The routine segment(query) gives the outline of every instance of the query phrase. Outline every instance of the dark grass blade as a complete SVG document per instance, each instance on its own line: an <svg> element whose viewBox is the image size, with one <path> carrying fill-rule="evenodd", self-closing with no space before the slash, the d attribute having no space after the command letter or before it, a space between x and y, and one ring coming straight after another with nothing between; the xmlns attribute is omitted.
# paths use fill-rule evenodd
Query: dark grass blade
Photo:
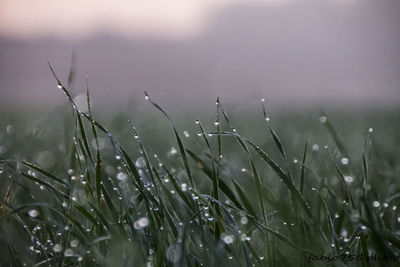
<svg viewBox="0 0 400 267"><path fill-rule="evenodd" d="M307 154L308 142L306 142L303 155L302 162L301 170L300 183L300 193L303 194L304 190L304 181L306 173L305 172L305 168L306 158Z"/></svg>
<svg viewBox="0 0 400 267"><path fill-rule="evenodd" d="M222 180L220 180L219 185L218 183L219 188L238 208L242 209L242 207L240 203L237 199L235 195L228 185ZM188 149L187 148L187 152L197 164L200 168L206 175L206 176L212 180L214 179L212 171L208 168L204 161L201 160L195 153Z"/></svg>
<svg viewBox="0 0 400 267"><path fill-rule="evenodd" d="M244 205L249 213L254 216L256 216L256 213L252 206L252 205L246 196L246 195L244 191L238 183L233 180L233 182L235 189ZM238 206L239 209L242 209L241 206Z"/></svg>

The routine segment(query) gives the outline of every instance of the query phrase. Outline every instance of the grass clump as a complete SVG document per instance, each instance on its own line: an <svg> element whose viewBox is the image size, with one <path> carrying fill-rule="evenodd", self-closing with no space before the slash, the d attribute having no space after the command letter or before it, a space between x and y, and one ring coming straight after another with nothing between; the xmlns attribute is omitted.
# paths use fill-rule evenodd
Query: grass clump
<svg viewBox="0 0 400 267"><path fill-rule="evenodd" d="M264 104L265 138L255 141L243 136L235 127L219 99L216 103L216 116L211 130L207 130L200 120L196 120L197 136L178 130L166 112L145 92L145 98L170 123L170 130L163 129L164 134L170 131L175 141L166 156L156 154L158 149L144 140L147 133L135 128L132 122L127 123L130 133L129 141L119 139L93 117L89 93L87 89L87 112L81 112L68 91L51 69L73 112L73 120L67 127L64 136L73 138L64 140L63 157L57 167L45 167L47 162L56 160L50 155L42 155L41 165L11 157L0 159L2 194L0 225L1 263L5 266L239 266L318 266L326 264L323 257L341 256L330 262L334 266L369 266L377 263L370 259L351 260L351 255L374 255L388 264L395 264L400 250L398 206L399 202L398 159L388 147L385 151L378 147L379 157L375 156L371 138L372 130L366 131L364 144L359 154L349 151L330 121L324 115L319 118L334 141L326 147L304 142L294 144L302 157L291 161L289 152L271 123ZM385 188L379 180L383 175L390 188ZM63 138L53 137L59 143Z"/></svg>

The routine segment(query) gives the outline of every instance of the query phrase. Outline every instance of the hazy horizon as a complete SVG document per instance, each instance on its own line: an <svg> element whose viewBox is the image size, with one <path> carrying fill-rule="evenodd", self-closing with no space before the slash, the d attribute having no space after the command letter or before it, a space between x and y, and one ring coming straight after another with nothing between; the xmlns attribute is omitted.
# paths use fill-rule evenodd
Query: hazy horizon
<svg viewBox="0 0 400 267"><path fill-rule="evenodd" d="M41 13L55 11L50 3L47 11L39 9L48 2L42 0L37 10L29 9L29 5L13 18L16 22L23 12L31 12L26 21L13 24L9 14L0 20L4 24L0 29L0 75L1 105L6 106L52 105L64 102L64 96L56 91L55 83L48 69L46 61L50 61L61 79L66 82L71 63L71 54L75 55L74 69L75 81L71 87L73 95L84 93L85 76L88 75L93 98L99 106L117 107L129 101L143 103L143 90L148 90L158 101L173 106L177 103L184 103L187 107L205 105L219 96L231 103L255 103L260 98L265 98L279 106L302 106L341 105L365 107L395 107L400 101L400 18L397 14L400 7L400 2L393 0L374 1L362 0L345 3L339 0L311 1L253 1L247 4L242 1L222 1L215 5L208 1L202 7L202 11L194 11L195 1L181 5L181 10L173 5L159 19L152 20L152 15L135 16L128 12L121 15L122 19L105 25L121 11L122 0L110 12L110 18L104 19L104 7L94 9L93 14L80 28L72 22L74 17L82 19L83 11L76 13L67 14L60 14L60 21L46 27L39 23L27 24ZM3 12L12 12L15 4L4 0L3 5L9 4ZM128 28L131 22L142 26L141 30ZM53 18L53 14L43 18L40 23L46 23ZM143 6L143 12L152 12L152 5ZM186 18L193 24L182 25ZM90 6L93 2L87 1L82 7ZM71 8L78 4L72 1ZM185 13L186 9L194 13Z"/></svg>

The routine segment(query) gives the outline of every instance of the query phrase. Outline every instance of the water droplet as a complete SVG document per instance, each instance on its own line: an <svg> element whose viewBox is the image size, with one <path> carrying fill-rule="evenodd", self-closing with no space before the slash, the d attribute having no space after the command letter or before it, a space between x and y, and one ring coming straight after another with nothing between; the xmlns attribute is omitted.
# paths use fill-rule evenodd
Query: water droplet
<svg viewBox="0 0 400 267"><path fill-rule="evenodd" d="M241 241L249 241L252 239L249 237L245 234L241 234Z"/></svg>
<svg viewBox="0 0 400 267"><path fill-rule="evenodd" d="M143 217L139 219L140 220L135 221L134 226L135 229L139 230L144 228L148 226L149 222L148 218L147 217Z"/></svg>
<svg viewBox="0 0 400 267"><path fill-rule="evenodd" d="M171 147L170 151L166 154L169 155L176 155L178 151L177 150L175 147Z"/></svg>
<svg viewBox="0 0 400 267"><path fill-rule="evenodd" d="M39 214L38 210L34 209L33 209L28 212L28 213L30 217L35 218L39 215Z"/></svg>
<svg viewBox="0 0 400 267"><path fill-rule="evenodd" d="M258 258L261 260L264 260L264 257L262 256Z"/></svg>
<svg viewBox="0 0 400 267"><path fill-rule="evenodd" d="M398 207L394 205L392 208L392 210L396 210L397 208Z"/></svg>
<svg viewBox="0 0 400 267"><path fill-rule="evenodd" d="M67 171L69 175L72 175L74 171L73 169L70 169Z"/></svg>
<svg viewBox="0 0 400 267"><path fill-rule="evenodd" d="M199 120L195 120L195 124L200 124L200 121Z"/></svg>
<svg viewBox="0 0 400 267"><path fill-rule="evenodd" d="M181 186L182 191L185 191L183 192L187 191L187 184L186 183L182 183Z"/></svg>
<svg viewBox="0 0 400 267"><path fill-rule="evenodd" d="M385 202L384 204L383 202L383 207L386 208L390 205L389 204Z"/></svg>
<svg viewBox="0 0 400 267"><path fill-rule="evenodd" d="M79 245L79 241L75 239L73 240L71 240L70 243L71 247L75 248L76 247Z"/></svg>
<svg viewBox="0 0 400 267"><path fill-rule="evenodd" d="M348 175L344 175L344 179L347 184L351 184L354 180L354 178L352 176Z"/></svg>
<svg viewBox="0 0 400 267"><path fill-rule="evenodd" d="M372 206L376 208L380 207L380 202L376 201L373 201Z"/></svg>
<svg viewBox="0 0 400 267"><path fill-rule="evenodd" d="M117 155L115 156L116 160L120 160L121 158L121 156L119 155Z"/></svg>
<svg viewBox="0 0 400 267"><path fill-rule="evenodd" d="M265 98L261 98L260 100L261 102L265 102Z"/></svg>
<svg viewBox="0 0 400 267"><path fill-rule="evenodd" d="M226 235L222 237L224 238L223 239L224 243L229 244L233 243L234 241L234 236L232 235Z"/></svg>
<svg viewBox="0 0 400 267"><path fill-rule="evenodd" d="M320 116L319 119L320 123L325 123L327 121L327 117L325 116Z"/></svg>
<svg viewBox="0 0 400 267"><path fill-rule="evenodd" d="M319 151L319 147L318 144L313 144L312 149L312 150L316 152L317 151Z"/></svg>
<svg viewBox="0 0 400 267"><path fill-rule="evenodd" d="M368 131L370 133L374 132L373 131L373 128L369 128Z"/></svg>
<svg viewBox="0 0 400 267"><path fill-rule="evenodd" d="M268 123L270 120L270 118L269 117L265 117L265 119Z"/></svg>
<svg viewBox="0 0 400 267"><path fill-rule="evenodd" d="M346 157L342 157L344 158L340 158L342 159L340 160L342 165L348 165L349 163L349 159Z"/></svg>
<svg viewBox="0 0 400 267"><path fill-rule="evenodd" d="M214 124L216 126L220 125L219 124L219 121L215 121Z"/></svg>
<svg viewBox="0 0 400 267"><path fill-rule="evenodd" d="M189 132L188 132L186 129L183 133L186 138L189 138L190 136Z"/></svg>
<svg viewBox="0 0 400 267"><path fill-rule="evenodd" d="M294 159L293 162L295 164L299 163L298 162L298 159Z"/></svg>
<svg viewBox="0 0 400 267"><path fill-rule="evenodd" d="M248 218L244 216L243 217L242 216L240 220L241 224L243 224L244 225L248 223Z"/></svg>
<svg viewBox="0 0 400 267"><path fill-rule="evenodd" d="M117 179L121 181L127 180L126 179L127 177L125 173L121 172L117 174Z"/></svg>
<svg viewBox="0 0 400 267"><path fill-rule="evenodd" d="M66 257L70 257L74 255L73 250L70 248L69 248L65 250L64 254Z"/></svg>
<svg viewBox="0 0 400 267"><path fill-rule="evenodd" d="M148 95L145 95L145 100L148 101L150 99Z"/></svg>
<svg viewBox="0 0 400 267"><path fill-rule="evenodd" d="M363 224L360 228L363 230L366 230L368 228L364 225Z"/></svg>
<svg viewBox="0 0 400 267"><path fill-rule="evenodd" d="M62 245L60 244L55 244L53 247L53 251L56 252L60 252L62 249Z"/></svg>
<svg viewBox="0 0 400 267"><path fill-rule="evenodd" d="M244 168L241 169L242 172L246 172L246 169Z"/></svg>
<svg viewBox="0 0 400 267"><path fill-rule="evenodd" d="M142 157L138 157L140 158L137 158L135 162L135 166L138 168L144 168L146 166L146 162L144 158ZM154 155L155 158L158 158L156 157L158 156Z"/></svg>
<svg viewBox="0 0 400 267"><path fill-rule="evenodd" d="M64 87L60 84L62 83L58 83L57 87L58 89L62 89Z"/></svg>

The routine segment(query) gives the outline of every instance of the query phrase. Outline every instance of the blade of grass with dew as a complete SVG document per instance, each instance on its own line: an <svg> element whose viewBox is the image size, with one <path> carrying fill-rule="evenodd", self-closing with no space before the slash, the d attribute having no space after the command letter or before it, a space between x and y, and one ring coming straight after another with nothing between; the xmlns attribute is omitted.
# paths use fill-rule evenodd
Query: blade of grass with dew
<svg viewBox="0 0 400 267"><path fill-rule="evenodd" d="M30 175L25 173L21 173L21 175L33 181L46 187L55 193L56 193L62 196L67 199L70 197L63 192L55 188L55 187L48 183Z"/></svg>
<svg viewBox="0 0 400 267"><path fill-rule="evenodd" d="M21 162L19 163L21 163L36 171L40 173L46 177L52 180L57 182L59 184L64 186L65 187L69 187L70 185L54 175L33 164L25 161Z"/></svg>
<svg viewBox="0 0 400 267"><path fill-rule="evenodd" d="M162 167L163 169L167 174L175 189L178 193L182 200L187 204L188 210L192 210L195 211L195 207L192 201L190 201L186 194L182 191L175 178L170 171L164 164Z"/></svg>
<svg viewBox="0 0 400 267"><path fill-rule="evenodd" d="M173 129L182 159L185 170L191 184L191 187L194 188L193 178L192 177L187 159L186 152L180 137L171 119L167 113L156 103L151 99L147 93L146 91L145 94L145 98L166 117L170 124Z"/></svg>
<svg viewBox="0 0 400 267"><path fill-rule="evenodd" d="M287 159L286 153L283 145L281 141L276 133L268 122L269 122L269 118L267 115L265 104L264 100L263 102L262 100L262 108L265 122L268 129L273 139L275 144L277 147L285 163L288 177L292 180L292 176L290 170L289 163Z"/></svg>
<svg viewBox="0 0 400 267"><path fill-rule="evenodd" d="M262 218L263 218L265 224L266 224L266 220L264 204L263 200L262 195L261 185L262 183L255 165L254 161L250 152L248 148L239 135L235 134L236 139L243 148L247 154L251 167L254 182L256 187L256 191ZM219 103L219 106L221 106L222 113L227 123L234 133L236 133L226 113L223 108L221 103ZM216 134L221 137L221 132L220 131Z"/></svg>
<svg viewBox="0 0 400 267"><path fill-rule="evenodd" d="M103 189L101 186L102 177L101 168L101 158L99 145L98 136L93 120L91 105L89 90L88 80L86 78L86 98L87 102L88 114L90 119L90 123L96 146L96 161L95 168L96 188L98 205L100 208L101 191L102 193ZM81 137L84 139L84 136Z"/></svg>
<svg viewBox="0 0 400 267"><path fill-rule="evenodd" d="M215 172L215 177L213 185L213 195L215 199L219 200L219 191L220 169L220 163L222 155L222 142L220 133L221 131L221 126L219 122L220 120L220 102L219 97L217 97L216 104L217 109L216 116L216 122L214 123L217 127L217 134L218 132L217 139L218 152L217 157L217 164ZM215 225L216 230L215 233L215 240L218 240L220 235L221 229L222 228L219 224L217 219ZM215 216L220 216L219 206L215 205L216 213L218 214Z"/></svg>

